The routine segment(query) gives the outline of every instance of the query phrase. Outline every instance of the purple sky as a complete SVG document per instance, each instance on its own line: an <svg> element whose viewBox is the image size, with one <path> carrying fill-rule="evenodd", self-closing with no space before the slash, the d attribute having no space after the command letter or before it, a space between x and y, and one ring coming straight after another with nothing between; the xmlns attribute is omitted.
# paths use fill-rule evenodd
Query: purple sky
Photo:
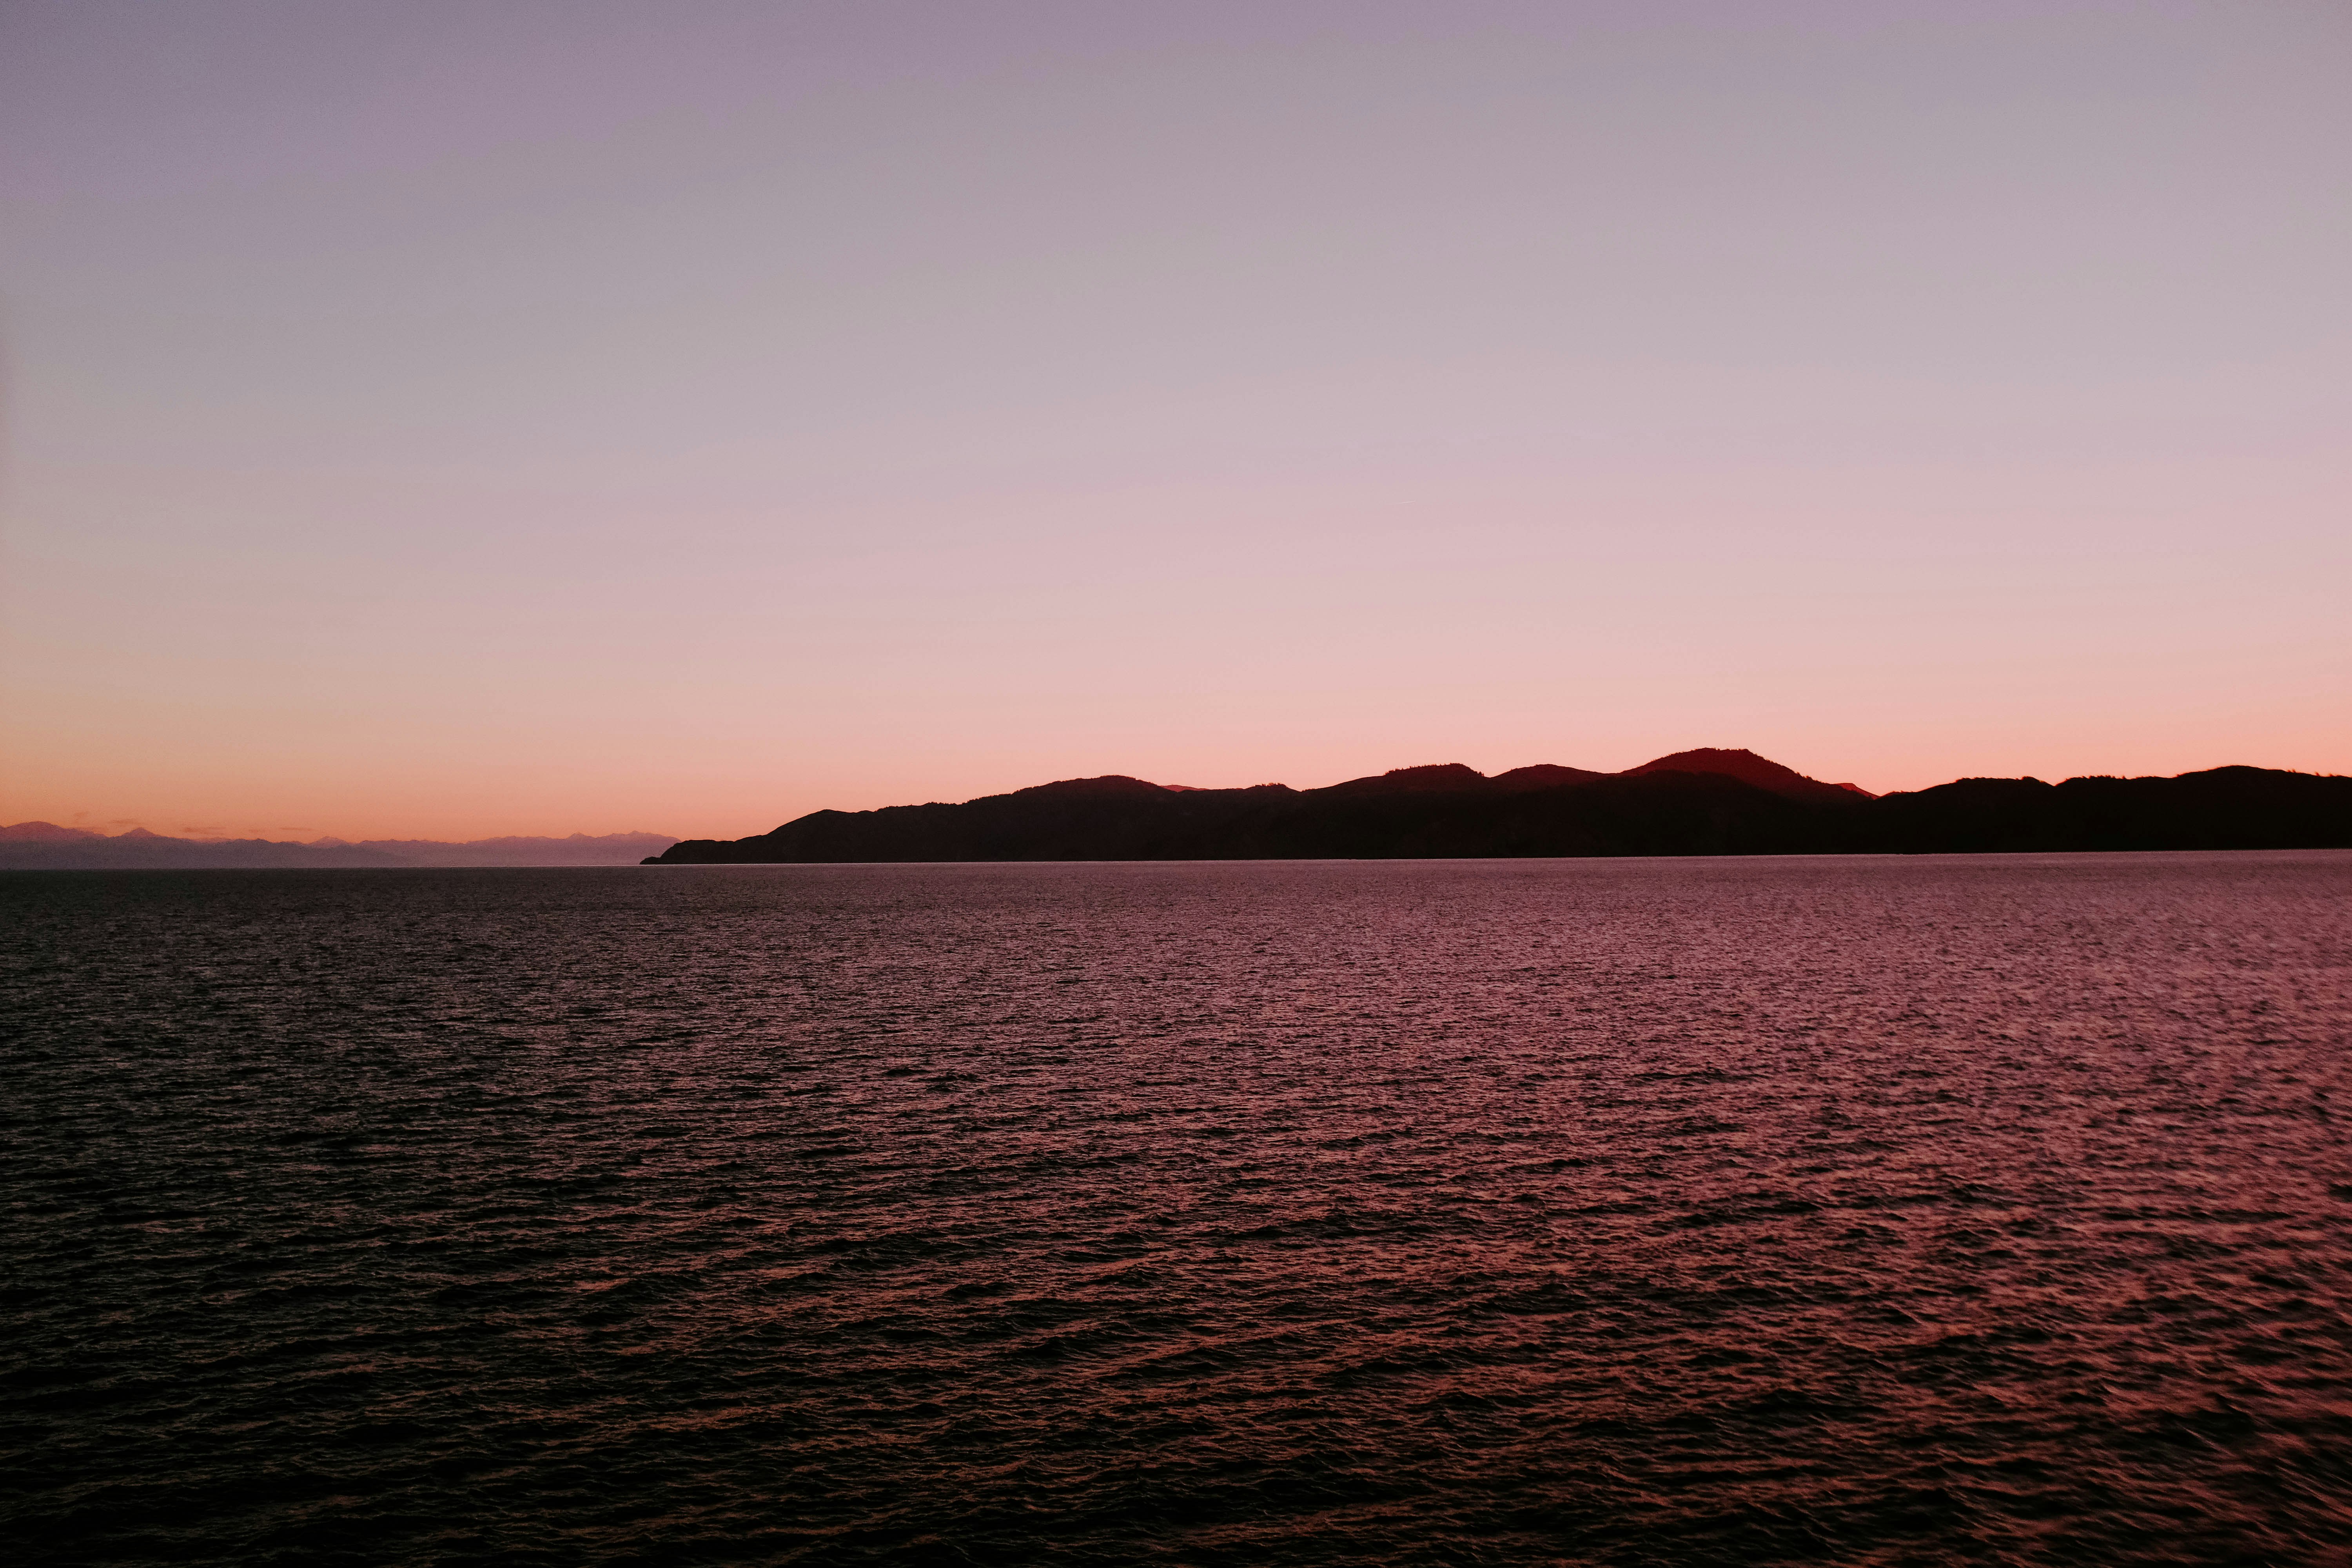
<svg viewBox="0 0 2352 1568"><path fill-rule="evenodd" d="M0 511L0 816L280 837L649 830L736 836L814 808L945 798L1110 770L1186 784L1319 783L1409 763L1622 767L1691 744L1741 746L1881 791L1974 773L2172 772L2228 762L2352 772L2352 9L2338 4L1382 5L13 4L0 8L0 324L7 415Z"/></svg>

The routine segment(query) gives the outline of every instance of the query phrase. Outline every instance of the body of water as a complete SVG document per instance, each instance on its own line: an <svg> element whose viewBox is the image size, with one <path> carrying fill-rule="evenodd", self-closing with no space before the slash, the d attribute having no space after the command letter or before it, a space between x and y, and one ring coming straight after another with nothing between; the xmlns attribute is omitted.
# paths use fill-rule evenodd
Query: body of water
<svg viewBox="0 0 2352 1568"><path fill-rule="evenodd" d="M15 1563L1540 1564L2342 1562L2352 1546L2351 853L2200 856L18 874L1 878L0 1533Z"/></svg>

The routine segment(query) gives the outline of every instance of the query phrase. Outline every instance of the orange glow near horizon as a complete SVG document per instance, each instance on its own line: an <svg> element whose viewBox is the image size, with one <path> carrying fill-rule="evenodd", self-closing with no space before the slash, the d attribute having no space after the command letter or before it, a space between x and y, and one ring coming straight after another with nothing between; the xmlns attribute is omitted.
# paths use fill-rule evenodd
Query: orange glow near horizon
<svg viewBox="0 0 2352 1568"><path fill-rule="evenodd" d="M462 840L513 835L556 837L645 831L685 837L732 838L762 832L820 807L856 810L937 800L960 801L1061 779L1118 773L1167 783L1146 768L1066 763L1016 772L1017 763L992 758L936 773L931 783L894 787L890 780L843 772L830 784L791 779L770 789L726 787L717 780L664 774L650 781L615 779L586 790L576 775L548 781L515 780L518 799L505 802L454 778L442 792L427 782L409 781L416 798L390 805L357 783L277 816L231 809L208 813L168 810L106 815L68 807L39 808L37 795L12 788L0 795L0 823L38 820L111 835L139 826L166 836L197 838L259 837L282 840L397 838ZM1925 787L1961 776L2040 776L2053 781L2082 773L2170 773L2251 759L2233 757L2119 766L1990 765L1899 777L1847 775L1865 769L1821 768L1790 748L1749 747L1828 782L1854 783L1874 794ZM1242 781L1312 788L1412 763L1393 757L1271 779L1243 772ZM1683 747L1667 745L1628 760L1577 756L1565 764L1613 773ZM236 784L224 792L224 805L248 805L254 793ZM1469 763L1491 777L1530 759ZM1171 751L1185 777L1209 775ZM2295 760L2252 759L2255 765L2294 766ZM2296 771L2340 773L2346 767L2305 766ZM1234 782L1189 787L1240 787Z"/></svg>

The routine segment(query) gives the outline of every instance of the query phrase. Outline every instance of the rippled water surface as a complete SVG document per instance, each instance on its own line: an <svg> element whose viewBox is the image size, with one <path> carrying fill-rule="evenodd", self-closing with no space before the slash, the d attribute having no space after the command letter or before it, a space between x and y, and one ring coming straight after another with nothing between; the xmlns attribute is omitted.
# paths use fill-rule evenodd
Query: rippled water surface
<svg viewBox="0 0 2352 1568"><path fill-rule="evenodd" d="M2352 854L1887 859L35 874L0 878L6 1069L0 1188L0 1532L15 1563L2336 1563L2352 1549L2352 1153L2343 1139Z"/></svg>

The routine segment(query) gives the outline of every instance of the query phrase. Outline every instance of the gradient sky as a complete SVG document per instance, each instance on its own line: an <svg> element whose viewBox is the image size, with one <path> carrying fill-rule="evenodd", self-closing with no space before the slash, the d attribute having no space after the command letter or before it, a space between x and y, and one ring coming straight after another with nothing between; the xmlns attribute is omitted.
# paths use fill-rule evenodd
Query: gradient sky
<svg viewBox="0 0 2352 1568"><path fill-rule="evenodd" d="M0 488L0 817L268 837L761 831L811 808L948 799L1105 771L1193 784L1320 784L1405 763L1627 765L1688 745L1737 745L1883 792L1971 773L2169 773L2230 762L2352 773L2352 12L2326 3L1374 4L666 4L15 0L0 9L0 322L7 418Z"/></svg>

